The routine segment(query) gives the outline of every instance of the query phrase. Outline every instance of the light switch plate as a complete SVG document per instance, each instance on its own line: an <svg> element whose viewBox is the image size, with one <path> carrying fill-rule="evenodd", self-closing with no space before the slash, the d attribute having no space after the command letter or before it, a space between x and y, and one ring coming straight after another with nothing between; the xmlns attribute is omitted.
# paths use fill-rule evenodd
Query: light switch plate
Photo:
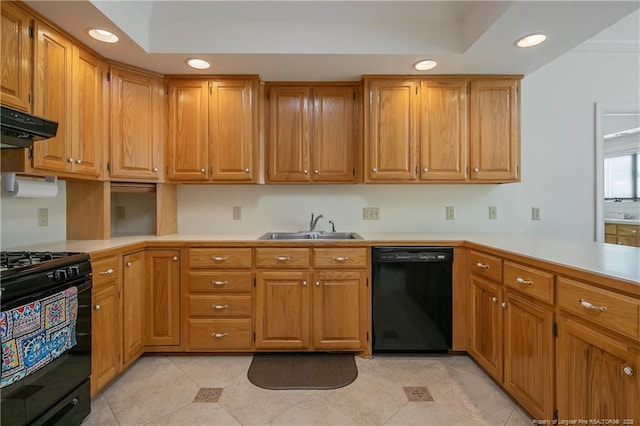
<svg viewBox="0 0 640 426"><path fill-rule="evenodd" d="M234 206L233 209L233 220L241 220L241 206Z"/></svg>
<svg viewBox="0 0 640 426"><path fill-rule="evenodd" d="M497 206L489 206L489 219L492 220L497 220Z"/></svg>
<svg viewBox="0 0 640 426"><path fill-rule="evenodd" d="M532 220L541 220L540 217L540 208L538 207L532 207L531 212L532 216Z"/></svg>
<svg viewBox="0 0 640 426"><path fill-rule="evenodd" d="M38 227L44 227L48 226L48 208L38 208L37 211L37 215Z"/></svg>
<svg viewBox="0 0 640 426"><path fill-rule="evenodd" d="M378 220L380 219L379 212L379 207L364 207L363 210L363 220Z"/></svg>
<svg viewBox="0 0 640 426"><path fill-rule="evenodd" d="M453 206L446 206L446 219L449 220L454 220L455 218L455 207Z"/></svg>

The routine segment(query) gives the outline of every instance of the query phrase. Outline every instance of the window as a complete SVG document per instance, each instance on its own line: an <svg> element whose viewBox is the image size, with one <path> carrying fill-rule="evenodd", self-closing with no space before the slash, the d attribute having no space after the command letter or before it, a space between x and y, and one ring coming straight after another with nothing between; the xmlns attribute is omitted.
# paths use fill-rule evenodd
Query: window
<svg viewBox="0 0 640 426"><path fill-rule="evenodd" d="M639 153L629 154L605 158L604 163L604 192L605 200L636 200L640 199L639 188L640 188L639 161Z"/></svg>

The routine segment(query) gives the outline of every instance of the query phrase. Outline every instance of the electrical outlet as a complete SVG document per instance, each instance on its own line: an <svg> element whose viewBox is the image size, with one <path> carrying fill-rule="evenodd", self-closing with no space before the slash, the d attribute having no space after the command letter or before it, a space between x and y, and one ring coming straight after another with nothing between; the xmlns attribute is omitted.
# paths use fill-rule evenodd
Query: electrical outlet
<svg viewBox="0 0 640 426"><path fill-rule="evenodd" d="M532 220L541 220L540 217L540 208L538 207L532 207L531 212L532 216Z"/></svg>
<svg viewBox="0 0 640 426"><path fill-rule="evenodd" d="M489 219L492 220L497 220L497 206L489 206Z"/></svg>
<svg viewBox="0 0 640 426"><path fill-rule="evenodd" d="M48 226L48 208L39 208L37 209L38 225L40 227L44 227Z"/></svg>
<svg viewBox="0 0 640 426"><path fill-rule="evenodd" d="M233 220L241 220L241 206L234 206L233 209Z"/></svg>
<svg viewBox="0 0 640 426"><path fill-rule="evenodd" d="M125 206L116 206L116 220L126 220L126 211Z"/></svg>
<svg viewBox="0 0 640 426"><path fill-rule="evenodd" d="M379 212L379 208L377 207L364 207L363 210L363 220L378 220L380 219Z"/></svg>
<svg viewBox="0 0 640 426"><path fill-rule="evenodd" d="M455 218L455 207L453 206L446 206L446 219L449 220L454 220Z"/></svg>

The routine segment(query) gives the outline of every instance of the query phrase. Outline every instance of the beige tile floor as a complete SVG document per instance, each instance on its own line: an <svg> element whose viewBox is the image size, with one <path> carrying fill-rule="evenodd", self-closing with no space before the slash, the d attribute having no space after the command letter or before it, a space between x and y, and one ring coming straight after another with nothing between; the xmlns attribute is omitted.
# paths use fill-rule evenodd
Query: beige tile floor
<svg viewBox="0 0 640 426"><path fill-rule="evenodd" d="M250 383L246 375L252 356L145 356L138 361L93 400L91 415L84 421L84 425L380 425L531 425L531 419L467 356L376 356L370 359L356 358L359 373L357 379L348 386L333 390L265 390ZM403 388L403 387L426 387L434 401L410 402ZM201 388L222 388L218 402L193 402Z"/></svg>

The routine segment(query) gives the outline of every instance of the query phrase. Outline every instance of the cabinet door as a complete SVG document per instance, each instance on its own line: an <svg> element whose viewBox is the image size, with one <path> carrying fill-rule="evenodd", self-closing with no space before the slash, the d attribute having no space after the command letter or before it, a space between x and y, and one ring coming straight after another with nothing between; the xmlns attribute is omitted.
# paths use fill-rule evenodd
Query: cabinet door
<svg viewBox="0 0 640 426"><path fill-rule="evenodd" d="M257 176L257 168L255 162L257 151L257 119L254 89L254 82L249 80L215 81L211 83L211 92L209 106L211 178L215 181L239 181L249 182L255 180Z"/></svg>
<svg viewBox="0 0 640 426"><path fill-rule="evenodd" d="M117 280L112 284L93 294L92 337L92 352L91 356L92 366L91 378L92 396L97 393L119 373L122 342L120 315L121 310L119 286L119 281Z"/></svg>
<svg viewBox="0 0 640 426"><path fill-rule="evenodd" d="M144 251L124 256L123 293L123 363L128 363L138 356L142 351L144 347L144 328L143 318L145 302L145 287L144 283L145 275L145 262Z"/></svg>
<svg viewBox="0 0 640 426"><path fill-rule="evenodd" d="M507 306L504 313L504 386L516 400L521 403L534 418L543 419L553 419L554 401L553 373L554 361L553 312L512 292L507 291L505 299Z"/></svg>
<svg viewBox="0 0 640 426"><path fill-rule="evenodd" d="M36 142L33 146L33 168L55 171L66 171L71 170L72 159L71 152L72 94L71 90L72 74L72 45L68 40L44 24L36 23L37 32L36 55L36 65L34 91L34 114L58 122L57 136L45 140Z"/></svg>
<svg viewBox="0 0 640 426"><path fill-rule="evenodd" d="M144 312L145 334L145 345L180 345L180 303L179 299L180 291L180 252L175 250L146 251L146 274L144 296L145 307Z"/></svg>
<svg viewBox="0 0 640 426"><path fill-rule="evenodd" d="M519 124L520 105L518 94L519 82L512 80L480 80L470 82L470 155L471 179L477 180L513 181L519 179L520 122Z"/></svg>
<svg viewBox="0 0 640 426"><path fill-rule="evenodd" d="M200 181L207 180L209 176L208 102L208 84L206 80L174 80L169 82L168 138L167 146L168 178L178 180Z"/></svg>
<svg viewBox="0 0 640 426"><path fill-rule="evenodd" d="M632 419L636 422L629 422L625 424L636 424L640 419L639 407L640 393L640 351L630 347L617 339L597 332L577 321L560 316L558 322L557 357L556 361L557 381L557 406L559 419L619 419L622 425L625 419Z"/></svg>
<svg viewBox="0 0 640 426"><path fill-rule="evenodd" d="M111 68L111 172L111 178L131 178L157 181L161 175L162 141L164 124L162 120L163 88L161 79L144 74L117 68Z"/></svg>
<svg viewBox="0 0 640 426"><path fill-rule="evenodd" d="M309 347L310 292L309 275L305 272L288 272L271 271L257 273L256 293L256 348L263 349L305 349Z"/></svg>
<svg viewBox="0 0 640 426"><path fill-rule="evenodd" d="M0 3L1 9L1 23L0 27L2 55L0 55L0 98L2 104L25 111L31 111L30 95L32 70L32 40L29 36L29 27L31 23L32 17L10 2L4 1Z"/></svg>
<svg viewBox="0 0 640 426"><path fill-rule="evenodd" d="M317 349L362 349L362 328L363 322L362 313L366 311L364 304L364 292L366 275L364 271L355 271L351 272L318 272L314 274L313 287L313 347Z"/></svg>
<svg viewBox="0 0 640 426"><path fill-rule="evenodd" d="M470 355L498 381L502 382L503 372L503 310L501 306L502 298L502 290L500 286L472 275L471 280L471 335L469 351Z"/></svg>
<svg viewBox="0 0 640 426"><path fill-rule="evenodd" d="M268 181L273 182L310 182L310 176L309 145L310 141L309 104L310 88L294 86L276 86L268 88L269 115L268 146Z"/></svg>
<svg viewBox="0 0 640 426"><path fill-rule="evenodd" d="M312 180L318 182L352 182L355 176L354 163L354 150L357 131L355 127L356 119L356 100L355 87L314 87L313 92L313 118L312 125L313 129L312 150Z"/></svg>
<svg viewBox="0 0 640 426"><path fill-rule="evenodd" d="M367 105L370 109L364 117L369 120L366 126L365 146L368 151L368 170L366 174L369 180L415 180L417 173L416 151L419 114L419 101L418 86L415 81L389 80L369 81L369 99Z"/></svg>
<svg viewBox="0 0 640 426"><path fill-rule="evenodd" d="M467 97L468 81L421 81L421 138L420 142L421 162L420 178L424 180L458 180L465 179L467 174L467 148L468 144L467 121Z"/></svg>
<svg viewBox="0 0 640 426"><path fill-rule="evenodd" d="M103 118L106 111L103 102L103 79L105 72L104 64L96 57L83 49L73 46L73 69L72 126L72 145L73 171L79 173L90 176L96 176L100 175L104 138L104 123Z"/></svg>

